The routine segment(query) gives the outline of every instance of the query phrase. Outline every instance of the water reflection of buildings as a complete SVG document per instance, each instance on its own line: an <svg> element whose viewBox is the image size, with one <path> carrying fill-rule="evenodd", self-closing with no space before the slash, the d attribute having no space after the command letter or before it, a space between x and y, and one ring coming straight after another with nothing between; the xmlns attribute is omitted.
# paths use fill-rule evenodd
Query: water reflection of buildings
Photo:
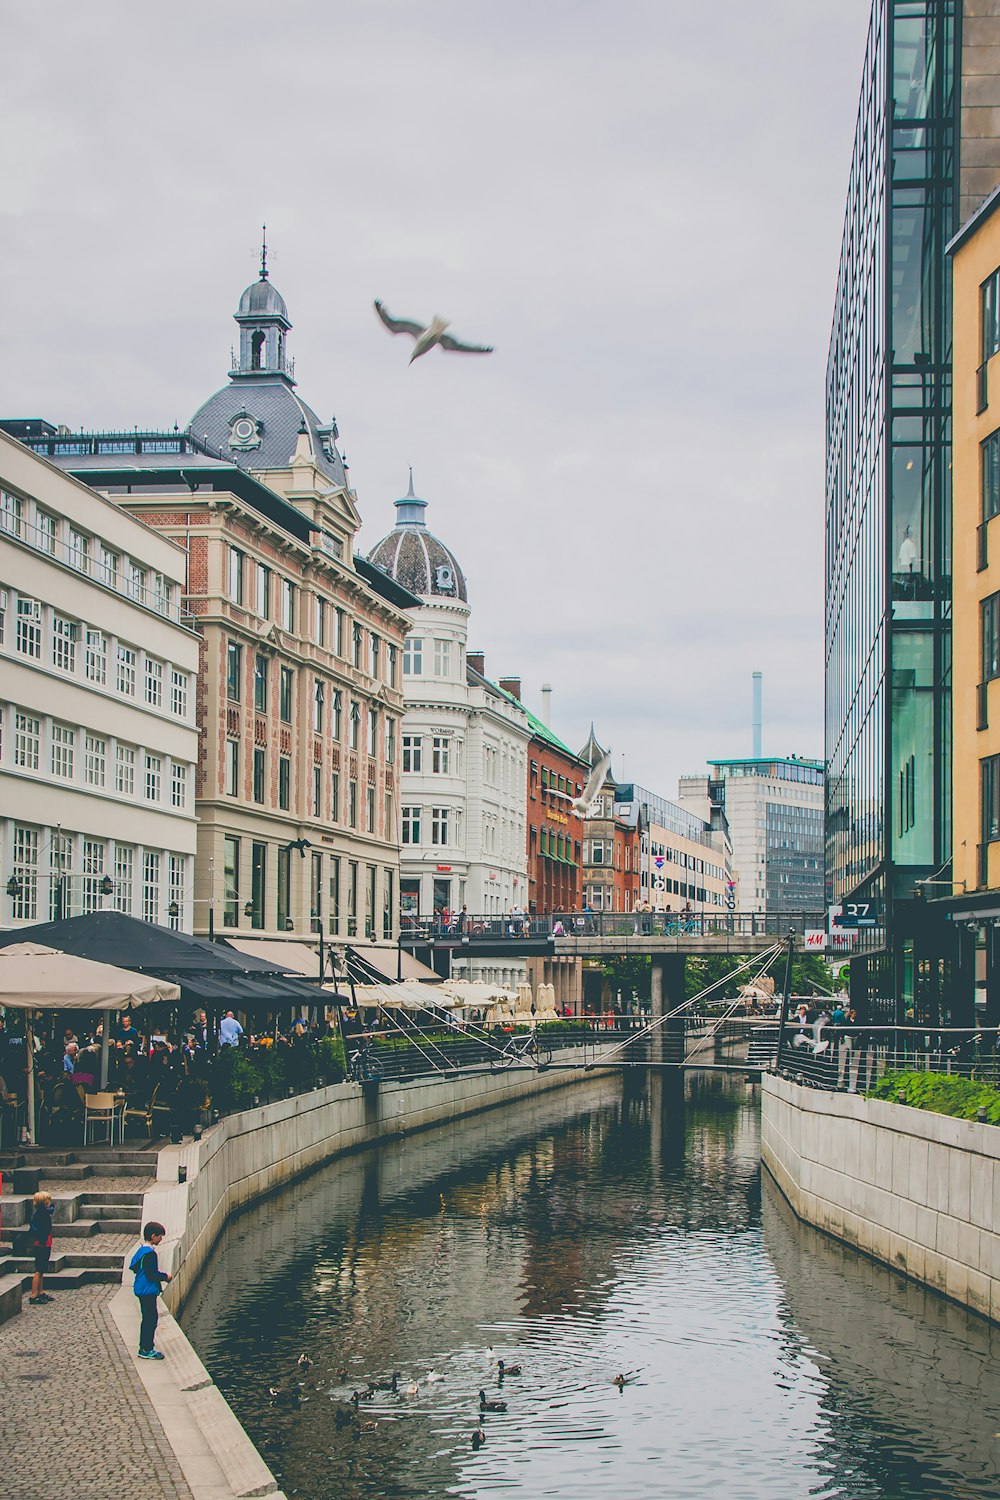
<svg viewBox="0 0 1000 1500"><path fill-rule="evenodd" d="M764 1173L763 1218L765 1245L784 1292L778 1311L792 1351L817 1363L822 1373L821 1413L828 1425L822 1464L843 1479L853 1476L857 1494L885 1496L932 1495L994 1496L997 1492L995 1439L1000 1392L996 1361L1000 1353L999 1329L799 1222L771 1180Z"/></svg>

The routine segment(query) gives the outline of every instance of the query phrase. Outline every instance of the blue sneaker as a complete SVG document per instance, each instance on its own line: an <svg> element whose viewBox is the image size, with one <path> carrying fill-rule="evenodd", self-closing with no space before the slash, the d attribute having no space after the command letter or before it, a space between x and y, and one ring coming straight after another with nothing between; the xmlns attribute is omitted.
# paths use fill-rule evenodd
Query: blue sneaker
<svg viewBox="0 0 1000 1500"><path fill-rule="evenodd" d="M159 1360L163 1360L165 1356L159 1350L152 1349L147 1351L139 1350L138 1354L140 1358Z"/></svg>

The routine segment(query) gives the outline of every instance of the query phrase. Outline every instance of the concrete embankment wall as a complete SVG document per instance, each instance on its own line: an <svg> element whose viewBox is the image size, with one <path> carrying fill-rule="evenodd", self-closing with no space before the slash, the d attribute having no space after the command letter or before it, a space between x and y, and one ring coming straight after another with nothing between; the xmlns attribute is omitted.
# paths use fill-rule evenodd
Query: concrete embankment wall
<svg viewBox="0 0 1000 1500"><path fill-rule="evenodd" d="M339 1084L230 1116L208 1131L201 1141L164 1149L159 1153L157 1186L144 1197L144 1219L156 1218L165 1224L175 1275L163 1299L175 1314L187 1297L228 1218L243 1207L337 1155L390 1138L555 1089L596 1075L554 1068L545 1071L509 1070L369 1085ZM178 1184L178 1168L186 1168L187 1182ZM569 1052L566 1061L580 1063L580 1052Z"/></svg>
<svg viewBox="0 0 1000 1500"><path fill-rule="evenodd" d="M799 1218L998 1323L1000 1319L1000 1214L1000 1128L944 1116L898 1104L806 1088L774 1075L762 1079L762 1160Z"/></svg>

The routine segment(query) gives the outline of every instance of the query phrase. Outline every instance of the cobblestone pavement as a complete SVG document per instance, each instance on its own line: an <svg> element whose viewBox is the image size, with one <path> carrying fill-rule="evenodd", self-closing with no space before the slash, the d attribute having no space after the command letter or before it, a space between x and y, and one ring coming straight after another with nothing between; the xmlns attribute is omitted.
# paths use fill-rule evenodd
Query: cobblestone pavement
<svg viewBox="0 0 1000 1500"><path fill-rule="evenodd" d="M0 1326L0 1489L4 1500L108 1500L112 1497L139 1497L143 1500L194 1500L139 1378L133 1352L126 1349L111 1320L107 1304L120 1288L114 1285L90 1285L56 1294L52 1303L32 1308L25 1297L22 1313Z"/></svg>

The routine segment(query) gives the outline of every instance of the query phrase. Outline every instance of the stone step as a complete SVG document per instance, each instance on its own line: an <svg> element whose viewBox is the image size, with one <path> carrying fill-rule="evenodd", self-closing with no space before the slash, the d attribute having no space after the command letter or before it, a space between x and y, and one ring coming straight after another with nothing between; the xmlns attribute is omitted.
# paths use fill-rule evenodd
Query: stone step
<svg viewBox="0 0 1000 1500"><path fill-rule="evenodd" d="M74 1250L53 1255L49 1265L53 1274L64 1271L93 1270L106 1270L116 1272L116 1277L120 1279L124 1257L120 1251L104 1253ZM34 1269L33 1256L14 1253L0 1254L0 1275L14 1273L30 1274Z"/></svg>
<svg viewBox="0 0 1000 1500"><path fill-rule="evenodd" d="M125 1218L131 1221L134 1217L137 1222L141 1213L142 1195L137 1195L132 1201L94 1202L89 1196L78 1204L79 1217L100 1221L104 1220L113 1221Z"/></svg>
<svg viewBox="0 0 1000 1500"><path fill-rule="evenodd" d="M23 1279L20 1275L0 1275L0 1324L19 1313L22 1305Z"/></svg>
<svg viewBox="0 0 1000 1500"><path fill-rule="evenodd" d="M94 1167L88 1163L68 1163L66 1164L45 1164L40 1167L41 1178L43 1182L58 1181L81 1181L91 1176L94 1172ZM120 1171L116 1169L114 1175L120 1175Z"/></svg>

